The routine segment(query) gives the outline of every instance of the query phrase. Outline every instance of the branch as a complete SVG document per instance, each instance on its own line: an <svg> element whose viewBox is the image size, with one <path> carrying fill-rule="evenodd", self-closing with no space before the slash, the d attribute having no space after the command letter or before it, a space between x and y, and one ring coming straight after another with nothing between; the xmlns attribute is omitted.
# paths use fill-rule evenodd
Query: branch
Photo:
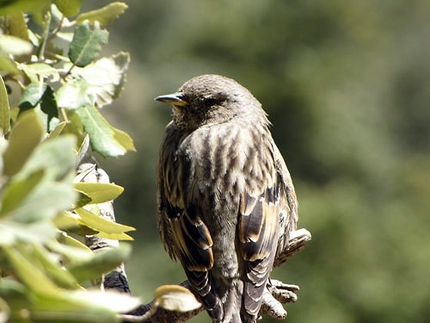
<svg viewBox="0 0 430 323"><path fill-rule="evenodd" d="M263 295L262 305L260 311L260 316L265 314L277 319L282 319L286 317L287 313L282 304L297 301L297 293L300 288L296 285L286 284L277 280L271 279ZM178 322L185 322L198 314L204 310L203 306L195 310L183 313L182 312L170 311L158 307L153 309L153 302L142 305L126 315L121 316L122 322L147 322L151 323ZM303 228L292 232L288 246L283 250L275 260L274 267L282 265L286 260L304 249L306 243L311 240L311 235L309 231ZM102 287L105 289L113 289L123 292L130 293L127 277L125 271L123 263L120 267L104 276ZM81 165L78 169L78 175L81 181L109 183L109 177L103 170L96 165L87 163ZM95 251L100 249L113 247L118 245L118 241L101 238L94 236L87 236L86 241L87 246ZM111 202L99 204L100 212L101 216L115 222L113 205L111 200ZM191 290L188 280L179 285Z"/></svg>

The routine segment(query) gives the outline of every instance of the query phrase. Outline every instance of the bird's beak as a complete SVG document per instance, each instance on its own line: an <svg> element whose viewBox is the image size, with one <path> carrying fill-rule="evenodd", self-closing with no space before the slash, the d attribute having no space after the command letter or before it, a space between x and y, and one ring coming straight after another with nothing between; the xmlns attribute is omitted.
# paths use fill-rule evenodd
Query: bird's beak
<svg viewBox="0 0 430 323"><path fill-rule="evenodd" d="M188 102L187 101L183 99L183 94L179 92L176 92L176 93L164 95L159 96L154 99L155 100L170 104L177 106L183 106L188 104Z"/></svg>

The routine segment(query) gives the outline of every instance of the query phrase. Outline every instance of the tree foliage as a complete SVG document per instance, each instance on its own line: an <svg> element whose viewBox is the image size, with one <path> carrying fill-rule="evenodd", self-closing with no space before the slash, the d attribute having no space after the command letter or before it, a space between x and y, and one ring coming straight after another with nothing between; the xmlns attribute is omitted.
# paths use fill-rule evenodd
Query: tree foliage
<svg viewBox="0 0 430 323"><path fill-rule="evenodd" d="M80 12L81 0L29 1L22 0L0 5L0 151L1 155L0 176L0 322L117 322L116 312L126 312L137 304L137 300L122 295L85 290L84 286L91 280L100 279L104 273L118 266L130 255L130 247L126 244L95 254L81 242L80 236L91 234L106 238L128 240L132 238L126 233L134 228L100 219L97 204L113 200L122 193L123 187L110 183L81 183L81 178L75 176L75 169L91 146L94 151L105 157L118 157L135 148L129 135L111 125L101 114L100 109L119 97L122 91L129 62L129 53L122 52L108 57L99 58L102 46L107 44L109 33L104 27L114 22L127 7L124 3L114 2L105 7L89 12Z"/></svg>

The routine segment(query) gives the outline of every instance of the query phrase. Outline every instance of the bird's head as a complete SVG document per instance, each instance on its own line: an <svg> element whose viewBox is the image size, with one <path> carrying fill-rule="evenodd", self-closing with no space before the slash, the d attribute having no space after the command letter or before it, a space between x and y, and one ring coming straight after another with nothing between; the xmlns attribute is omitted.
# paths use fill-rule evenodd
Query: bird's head
<svg viewBox="0 0 430 323"><path fill-rule="evenodd" d="M176 93L156 97L155 100L173 105L173 120L178 128L185 130L193 130L203 125L218 124L230 121L235 118L248 118L251 123L255 117L266 119L265 114L261 107L260 103L256 100L248 90L233 80L223 76L210 74L194 77L183 84Z"/></svg>

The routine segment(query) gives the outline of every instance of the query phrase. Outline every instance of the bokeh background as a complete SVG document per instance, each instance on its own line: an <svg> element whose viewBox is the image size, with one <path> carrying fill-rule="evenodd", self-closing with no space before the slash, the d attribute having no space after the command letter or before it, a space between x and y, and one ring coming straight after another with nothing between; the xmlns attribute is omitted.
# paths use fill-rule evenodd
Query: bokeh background
<svg viewBox="0 0 430 323"><path fill-rule="evenodd" d="M155 221L155 167L158 148L170 115L169 107L152 100L156 95L174 92L187 79L200 74L215 73L232 77L247 88L261 101L273 124L272 131L292 173L299 199L300 226L312 231L313 238L306 249L274 272L273 277L301 286L298 303L287 305L288 322L313 323L430 322L430 29L430 0L363 0L359 1L277 0L254 1L238 0L128 0L129 9L110 29L108 52L130 51L132 60L125 91L116 104L103 111L112 124L130 133L135 141L137 151L117 160L99 160L114 181L125 187L125 192L116 202L117 221L136 226L133 258L126 264L133 293L150 302L154 288L162 284L177 283L185 279L180 266L169 259L159 241ZM111 1L85 1L86 9L94 9ZM200 314L192 322L208 322L207 314ZM275 322L266 317L262 322Z"/></svg>

